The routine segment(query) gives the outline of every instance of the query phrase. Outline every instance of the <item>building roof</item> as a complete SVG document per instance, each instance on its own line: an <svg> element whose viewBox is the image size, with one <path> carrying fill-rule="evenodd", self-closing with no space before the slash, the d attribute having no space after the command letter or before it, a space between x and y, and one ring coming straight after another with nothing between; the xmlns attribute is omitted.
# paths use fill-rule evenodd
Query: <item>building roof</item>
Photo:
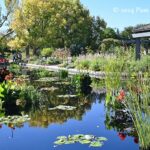
<svg viewBox="0 0 150 150"><path fill-rule="evenodd" d="M150 24L146 24L148 25L143 25L139 27L135 27L133 30L133 33L139 33L146 32L150 32Z"/></svg>

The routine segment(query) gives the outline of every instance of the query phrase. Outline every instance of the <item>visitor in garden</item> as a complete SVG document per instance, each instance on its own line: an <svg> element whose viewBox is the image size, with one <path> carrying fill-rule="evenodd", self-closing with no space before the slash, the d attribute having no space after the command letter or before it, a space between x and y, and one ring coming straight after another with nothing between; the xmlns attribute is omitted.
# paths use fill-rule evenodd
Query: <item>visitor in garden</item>
<svg viewBox="0 0 150 150"><path fill-rule="evenodd" d="M22 58L22 55L19 51L17 55L18 61L19 62L21 62Z"/></svg>
<svg viewBox="0 0 150 150"><path fill-rule="evenodd" d="M17 56L16 51L13 55L13 62L16 62Z"/></svg>

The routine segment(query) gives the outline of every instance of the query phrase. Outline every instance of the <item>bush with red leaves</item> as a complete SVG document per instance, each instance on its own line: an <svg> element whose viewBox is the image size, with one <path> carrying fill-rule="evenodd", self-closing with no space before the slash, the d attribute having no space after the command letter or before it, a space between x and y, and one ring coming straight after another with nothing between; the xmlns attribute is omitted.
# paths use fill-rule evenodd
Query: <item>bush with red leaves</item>
<svg viewBox="0 0 150 150"><path fill-rule="evenodd" d="M0 82L2 82L8 80L12 80L13 78L13 74L9 72L10 71L5 68L1 69L0 70Z"/></svg>
<svg viewBox="0 0 150 150"><path fill-rule="evenodd" d="M8 60L4 58L0 58L0 64L7 63L8 63Z"/></svg>

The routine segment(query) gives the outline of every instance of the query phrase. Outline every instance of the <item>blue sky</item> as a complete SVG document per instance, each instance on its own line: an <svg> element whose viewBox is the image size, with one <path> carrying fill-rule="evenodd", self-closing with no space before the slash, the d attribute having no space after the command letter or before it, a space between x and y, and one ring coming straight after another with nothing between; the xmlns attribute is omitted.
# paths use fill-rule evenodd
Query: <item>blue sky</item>
<svg viewBox="0 0 150 150"><path fill-rule="evenodd" d="M99 16L105 20L108 24L108 26L115 28L119 28L121 31L124 27L132 25L133 26L137 24L145 24L150 23L150 0L81 0L81 2L84 6L90 10L91 15Z"/></svg>

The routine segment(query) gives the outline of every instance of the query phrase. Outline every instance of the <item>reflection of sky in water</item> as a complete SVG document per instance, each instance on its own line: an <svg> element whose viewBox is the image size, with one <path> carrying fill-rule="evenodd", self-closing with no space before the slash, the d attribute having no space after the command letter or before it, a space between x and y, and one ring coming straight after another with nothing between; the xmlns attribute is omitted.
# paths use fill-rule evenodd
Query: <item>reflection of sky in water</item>
<svg viewBox="0 0 150 150"><path fill-rule="evenodd" d="M81 150L94 149L96 148L90 148L89 149L88 145L84 145L78 144L59 146L55 148L53 147L53 143L56 139L57 136L65 135L67 136L73 134L80 134L78 133L87 134L92 134L98 136L103 136L108 138L108 140L104 145L102 148L97 148L96 149L107 150L120 150L118 149L125 150L129 149L134 150L138 150L138 145L134 143L134 138L132 137L128 137L123 141L118 137L118 133L115 131L111 130L107 130L104 124L105 119L105 115L104 102L99 103L97 100L96 102L92 104L92 109L87 111L84 115L82 119L83 120L78 121L74 119L70 119L66 122L62 124L52 124L50 125L46 128L34 127L30 127L28 123L24 124L24 128L17 128L13 131L14 135L13 139L11 138L12 132L12 130L5 126L4 125L0 131L0 150L50 150L54 149L59 150L71 150L69 149L75 150L79 149Z"/></svg>

